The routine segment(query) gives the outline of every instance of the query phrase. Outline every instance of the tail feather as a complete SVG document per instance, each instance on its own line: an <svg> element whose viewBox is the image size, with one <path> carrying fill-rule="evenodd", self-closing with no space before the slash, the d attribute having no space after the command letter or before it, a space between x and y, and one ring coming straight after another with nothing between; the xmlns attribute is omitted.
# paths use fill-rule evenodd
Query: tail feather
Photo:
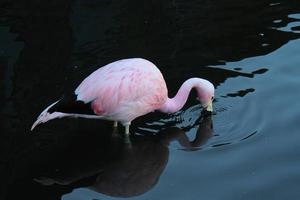
<svg viewBox="0 0 300 200"><path fill-rule="evenodd" d="M50 109L60 101L61 100L59 100L55 102L50 105L45 109L43 110L37 119L33 124L31 128L31 132L38 124L43 123L52 119L47 119L50 118L49 109Z"/></svg>
<svg viewBox="0 0 300 200"><path fill-rule="evenodd" d="M95 115L94 111L92 110L91 103L85 103L82 101L78 101L76 95L72 95L70 96L64 96L59 102L49 109L50 114L51 113L55 112L70 113L84 114Z"/></svg>
<svg viewBox="0 0 300 200"><path fill-rule="evenodd" d="M38 124L44 123L53 119L67 117L79 118L98 119L104 119L104 117L96 115L95 114L92 109L91 110L90 104L85 104L82 102L74 101L76 102L69 101L65 101L67 100L63 98L53 103L43 110L37 119L33 124L31 128L31 132Z"/></svg>

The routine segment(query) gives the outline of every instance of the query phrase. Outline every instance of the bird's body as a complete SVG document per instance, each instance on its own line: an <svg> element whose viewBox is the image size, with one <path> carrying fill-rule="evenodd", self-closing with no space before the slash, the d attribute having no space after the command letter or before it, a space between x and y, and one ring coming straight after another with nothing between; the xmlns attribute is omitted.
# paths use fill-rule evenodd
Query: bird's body
<svg viewBox="0 0 300 200"><path fill-rule="evenodd" d="M132 120L153 111L158 110L168 113L175 112L183 107L187 99L189 93L192 88L196 88L199 99L204 106L210 109L212 98L214 94L214 86L208 81L203 79L197 78L188 79L180 88L176 96L172 99L168 98L168 90L164 79L159 69L154 64L147 60L140 58L132 58L115 61L102 67L95 71L82 81L71 96L72 96L70 103L61 100L54 103L47 107L40 115L36 122L33 124L32 129L38 124L48 121L55 118L68 117L77 117L105 119L120 122L126 127L126 133L129 133L129 126Z"/></svg>
<svg viewBox="0 0 300 200"><path fill-rule="evenodd" d="M101 116L106 119L117 121L124 123L131 121L137 117L148 113L160 108L166 101L167 97L167 88L163 76L155 65L148 61L143 59L125 59L111 63L95 71L80 84L75 91L78 101L82 101L87 104L91 102L91 106L95 114Z"/></svg>

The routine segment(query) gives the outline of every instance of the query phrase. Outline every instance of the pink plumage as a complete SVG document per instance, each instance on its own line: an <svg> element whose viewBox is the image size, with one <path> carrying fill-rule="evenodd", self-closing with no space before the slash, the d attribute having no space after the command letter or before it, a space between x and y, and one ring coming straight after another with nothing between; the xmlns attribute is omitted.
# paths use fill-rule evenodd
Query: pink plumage
<svg viewBox="0 0 300 200"><path fill-rule="evenodd" d="M172 113L181 109L186 102L189 94L192 88L196 89L199 101L206 110L212 111L212 102L214 95L214 86L207 80L199 78L192 78L185 81L174 98L168 98L168 90L164 79L159 69L150 61L140 58L133 58L129 59L122 59L106 65L100 68L91 74L76 88L75 93L76 97L75 104L81 107L88 106L92 113L79 113L73 112L68 109L68 112L62 112L63 109L59 105L60 101L55 102L46 108L40 115L33 125L32 129L37 125L56 118L69 117L78 117L104 119L122 123L125 127L125 133L129 135L129 128L131 121L140 116L156 110L167 113Z"/></svg>
<svg viewBox="0 0 300 200"><path fill-rule="evenodd" d="M92 107L95 113L95 114L103 116L104 118L122 122L122 123L129 122L139 116L143 115L160 108L165 102L167 98L167 89L166 84L162 75L156 66L152 63L144 59L137 58L135 59L126 59L117 61L104 66L95 71L80 84L74 92L77 96L77 100L85 102L85 103L92 102Z"/></svg>

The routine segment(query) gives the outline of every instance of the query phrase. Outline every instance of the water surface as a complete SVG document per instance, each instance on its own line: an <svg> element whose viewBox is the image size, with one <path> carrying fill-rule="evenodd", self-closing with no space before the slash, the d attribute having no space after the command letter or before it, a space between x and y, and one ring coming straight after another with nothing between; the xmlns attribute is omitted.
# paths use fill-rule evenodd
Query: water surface
<svg viewBox="0 0 300 200"><path fill-rule="evenodd" d="M71 200L118 199L127 198L140 200L149 199L297 199L299 195L300 169L299 134L300 105L299 80L300 70L300 4L297 0L277 1L247 1L235 0L214 2L201 0L185 1L125 1L121 2L101 1L53 1L40 3L32 0L20 2L3 1L0 5L0 17L1 115L0 166L1 172L0 199L58 199ZM129 57L141 57L149 59L159 67L164 75L169 89L169 95L173 96L184 80L191 77L200 77L208 79L216 85L215 112L211 117L204 114L193 93L183 110L171 115L153 113L136 119L132 126L132 146L124 144L119 133L124 129L112 130L112 122L81 119L69 119L55 120L39 127L30 135L30 127L39 113L44 107L60 98L62 94L73 91L83 78L99 67L115 60Z"/></svg>

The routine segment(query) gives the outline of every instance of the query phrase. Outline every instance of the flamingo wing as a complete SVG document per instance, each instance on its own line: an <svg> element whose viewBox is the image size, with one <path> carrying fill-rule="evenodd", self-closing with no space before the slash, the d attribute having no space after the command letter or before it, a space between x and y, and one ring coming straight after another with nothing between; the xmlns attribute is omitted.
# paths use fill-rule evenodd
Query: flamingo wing
<svg viewBox="0 0 300 200"><path fill-rule="evenodd" d="M152 111L159 108L167 99L167 88L162 75L158 68L152 63L144 59L136 58L126 59L117 61L104 66L95 71L80 84L75 91L77 97L77 101L82 101L85 103L91 103L92 108L97 115L112 115L120 112L127 113L131 113L132 116L127 116L127 118L134 118Z"/></svg>

